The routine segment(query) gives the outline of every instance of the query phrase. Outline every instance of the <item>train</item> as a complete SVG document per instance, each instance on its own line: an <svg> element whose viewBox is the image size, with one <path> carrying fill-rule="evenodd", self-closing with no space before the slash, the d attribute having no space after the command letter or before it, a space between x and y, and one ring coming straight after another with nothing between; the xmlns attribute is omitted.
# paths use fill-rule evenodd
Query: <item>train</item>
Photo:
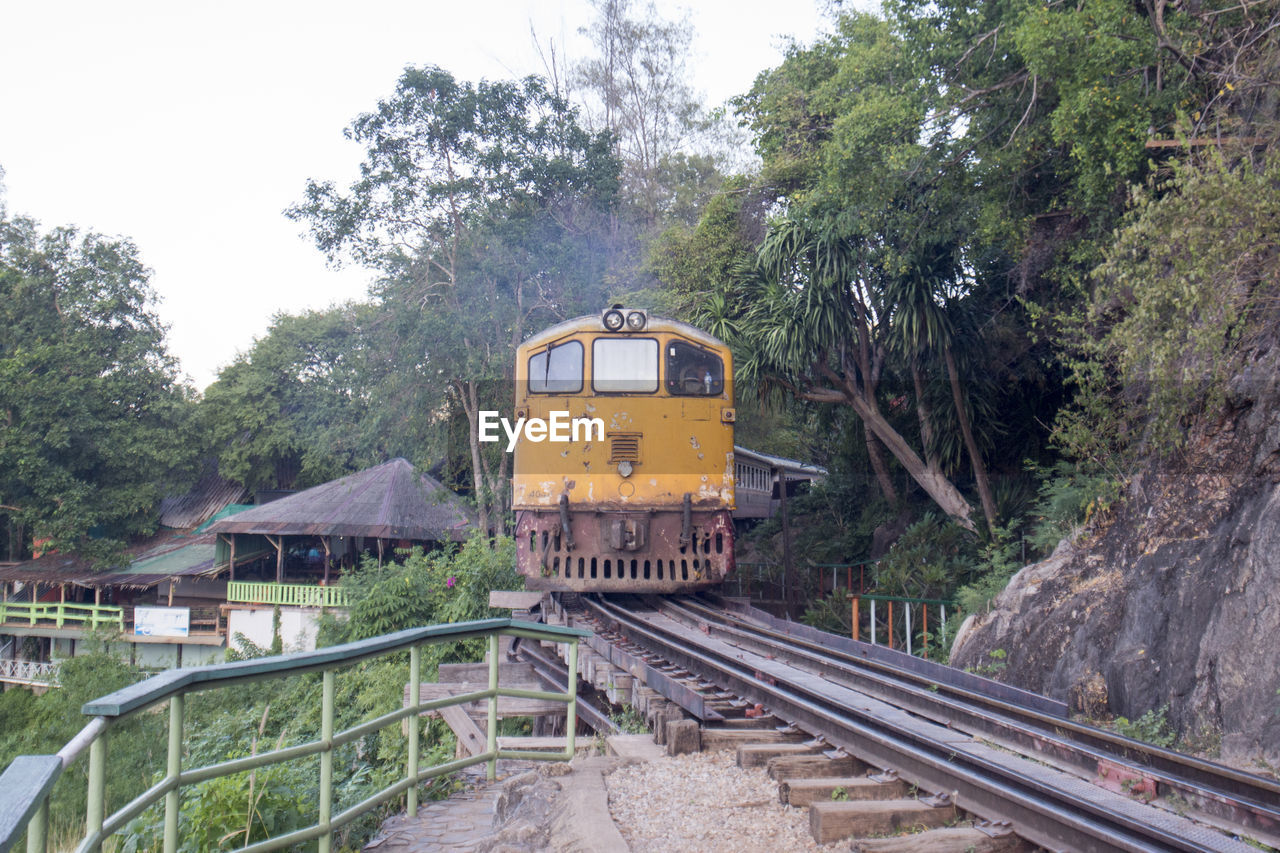
<svg viewBox="0 0 1280 853"><path fill-rule="evenodd" d="M734 571L735 456L732 354L724 343L692 325L616 305L599 313L561 322L534 335L518 346L516 360L515 424L523 424L513 445L512 505L515 512L518 569L528 589L579 592L676 593L717 586Z"/></svg>

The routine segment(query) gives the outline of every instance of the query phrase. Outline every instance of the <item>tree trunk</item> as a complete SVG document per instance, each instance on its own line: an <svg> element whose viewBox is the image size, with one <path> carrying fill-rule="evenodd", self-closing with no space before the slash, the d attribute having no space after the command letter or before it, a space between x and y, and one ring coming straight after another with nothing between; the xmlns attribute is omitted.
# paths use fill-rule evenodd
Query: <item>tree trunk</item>
<svg viewBox="0 0 1280 853"><path fill-rule="evenodd" d="M921 433L921 438L927 464L930 468L941 470L937 455L937 445L934 434L931 413L925 397L923 380L920 371L918 358L914 354L911 358L911 374L916 397L916 411Z"/></svg>
<svg viewBox="0 0 1280 853"><path fill-rule="evenodd" d="M865 421L863 421L865 441L871 465L883 496L890 505L896 508L899 503L899 498L890 475L884 458L882 445Z"/></svg>
<svg viewBox="0 0 1280 853"><path fill-rule="evenodd" d="M474 383L463 381L455 385L468 419L468 436L473 475L473 485L480 527L486 536L491 535L491 519L489 511L489 504L480 447L478 431L478 405L475 392Z"/></svg>
<svg viewBox="0 0 1280 853"><path fill-rule="evenodd" d="M879 411L859 395L846 398L855 411L911 476L942 510L968 530L976 532L976 528L970 517L972 509L957 489L938 469L927 466L903 438L888 422Z"/></svg>
<svg viewBox="0 0 1280 853"><path fill-rule="evenodd" d="M976 533L976 527L971 519L972 508L956 488L938 469L927 466L898 432L893 428L879 411L873 394L866 395L852 380L838 375L824 364L821 371L840 389L815 389L800 393L800 397L818 402L832 402L843 403L852 407L865 424L903 466L911 476L940 508L966 529Z"/></svg>
<svg viewBox="0 0 1280 853"><path fill-rule="evenodd" d="M996 507L985 466L973 435L969 415L965 405L953 354L949 344L944 346L944 353L953 399L965 444L972 466L989 532L994 532L997 519Z"/></svg>

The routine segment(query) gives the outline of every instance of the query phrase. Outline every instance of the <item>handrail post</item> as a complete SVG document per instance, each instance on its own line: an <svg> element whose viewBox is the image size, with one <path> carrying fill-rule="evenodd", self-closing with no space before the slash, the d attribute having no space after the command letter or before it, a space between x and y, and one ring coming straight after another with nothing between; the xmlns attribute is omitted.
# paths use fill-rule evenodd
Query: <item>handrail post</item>
<svg viewBox="0 0 1280 853"><path fill-rule="evenodd" d="M406 813L410 817L417 816L418 798L418 789L417 780L419 753L419 741L421 721L418 712L421 701L420 678L420 646L415 646L410 649L410 697L409 704L415 713L408 718L409 729L408 734L407 777L411 785L407 793Z"/></svg>
<svg viewBox="0 0 1280 853"><path fill-rule="evenodd" d="M320 754L320 779L318 824L324 832L318 840L318 853L329 853L331 848L332 834L330 826L332 802L333 753L335 674L333 669L328 669L323 672L322 695L321 739L323 750Z"/></svg>
<svg viewBox="0 0 1280 853"><path fill-rule="evenodd" d="M851 597L852 623L852 639L856 641L860 640L860 596L855 595Z"/></svg>
<svg viewBox="0 0 1280 853"><path fill-rule="evenodd" d="M49 820L49 799L47 795L29 822L27 828L27 853L47 853L47 844Z"/></svg>
<svg viewBox="0 0 1280 853"><path fill-rule="evenodd" d="M89 746L89 772L87 796L86 821L86 836L99 836L103 827L105 812L105 787L106 755L105 732L94 739ZM99 853L101 846L100 842L89 848L88 853Z"/></svg>
<svg viewBox="0 0 1280 853"><path fill-rule="evenodd" d="M569 642L568 655L568 675L567 684L569 697L566 710L566 735L567 739L566 754L570 759L574 756L576 749L575 739L576 729L577 675L577 667L579 646L578 641L575 637Z"/></svg>
<svg viewBox="0 0 1280 853"><path fill-rule="evenodd" d="M184 721L184 694L179 693L170 698L167 765L166 774L167 780L176 780L181 772L182 738ZM178 845L178 823L180 807L180 792L176 786L165 795L165 808L163 849L165 853L175 853Z"/></svg>
<svg viewBox="0 0 1280 853"><path fill-rule="evenodd" d="M487 730L487 751L491 756L487 765L487 780L491 782L496 780L497 744L497 710L498 702L497 693L499 677L499 661L498 657L499 643L499 636L496 632L489 635L489 681L488 686L490 693L488 701Z"/></svg>

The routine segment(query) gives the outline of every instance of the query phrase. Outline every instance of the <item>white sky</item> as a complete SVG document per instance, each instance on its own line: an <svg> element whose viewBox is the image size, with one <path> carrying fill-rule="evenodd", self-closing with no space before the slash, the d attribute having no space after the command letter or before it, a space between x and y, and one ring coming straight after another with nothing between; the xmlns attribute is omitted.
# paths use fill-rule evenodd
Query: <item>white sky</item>
<svg viewBox="0 0 1280 853"><path fill-rule="evenodd" d="M172 350L198 389L267 330L272 316L364 297L369 273L361 269L330 271L316 248L281 211L301 198L307 177L348 185L363 152L341 134L353 118L390 94L404 66L437 64L461 79L504 78L542 71L530 37L530 25L572 59L586 50L576 30L592 18L587 0L364 1L352 2L273 0L217 2L86 0L10 1L0 17L0 149L8 212L36 217L45 228L66 224L133 239L150 268ZM693 83L711 106L748 89L757 72L777 64L787 35L808 43L823 25L817 0L706 0L690 5L660 0L658 7L669 18L688 7L695 30Z"/></svg>

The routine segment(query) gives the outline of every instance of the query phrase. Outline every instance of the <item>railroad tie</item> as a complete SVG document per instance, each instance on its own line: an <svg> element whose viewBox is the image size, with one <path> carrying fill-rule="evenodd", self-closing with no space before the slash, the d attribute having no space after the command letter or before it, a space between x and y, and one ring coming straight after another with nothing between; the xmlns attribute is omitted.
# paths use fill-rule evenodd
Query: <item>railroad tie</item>
<svg viewBox="0 0 1280 853"><path fill-rule="evenodd" d="M928 828L940 827L954 820L957 814L953 804L935 806L922 800L910 799L832 801L811 803L809 812L811 834L817 843L824 844L844 839L897 832L915 827Z"/></svg>
<svg viewBox="0 0 1280 853"><path fill-rule="evenodd" d="M779 797L781 802L796 807L808 806L817 803L834 801L887 800L906 798L909 786L900 779L884 779L867 776L847 776L849 777L797 778L781 780L779 786Z"/></svg>
<svg viewBox="0 0 1280 853"><path fill-rule="evenodd" d="M739 746L737 750L737 765L742 768L765 767L773 760L783 757L799 757L820 755L818 749L809 744L801 743L752 743Z"/></svg>

